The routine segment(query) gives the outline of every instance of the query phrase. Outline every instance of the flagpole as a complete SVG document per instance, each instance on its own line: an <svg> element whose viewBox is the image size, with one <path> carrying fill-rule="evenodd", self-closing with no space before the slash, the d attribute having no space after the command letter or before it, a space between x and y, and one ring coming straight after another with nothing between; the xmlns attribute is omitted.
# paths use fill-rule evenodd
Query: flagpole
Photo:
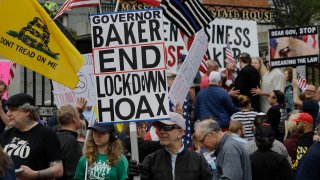
<svg viewBox="0 0 320 180"><path fill-rule="evenodd" d="M102 13L101 2L101 0L99 0L99 13Z"/></svg>
<svg viewBox="0 0 320 180"><path fill-rule="evenodd" d="M116 5L114 12L117 12L118 11L119 1L121 0L117 0Z"/></svg>

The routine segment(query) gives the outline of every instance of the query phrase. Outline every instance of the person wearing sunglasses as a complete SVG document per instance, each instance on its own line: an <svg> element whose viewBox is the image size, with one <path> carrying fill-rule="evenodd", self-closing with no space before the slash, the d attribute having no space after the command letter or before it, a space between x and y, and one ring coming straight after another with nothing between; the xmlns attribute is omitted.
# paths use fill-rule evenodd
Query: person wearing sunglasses
<svg viewBox="0 0 320 180"><path fill-rule="evenodd" d="M204 157L195 152L193 152L185 148L182 142L182 138L186 127L186 123L184 118L179 114L174 112L170 112L169 116L170 120L155 121L151 124L159 131L159 137L160 143L164 148L160 149L153 153L147 156L140 165L137 165L136 162L130 161L128 172L129 177L136 175L141 175L141 180L183 180L212 180L212 176L211 171Z"/></svg>

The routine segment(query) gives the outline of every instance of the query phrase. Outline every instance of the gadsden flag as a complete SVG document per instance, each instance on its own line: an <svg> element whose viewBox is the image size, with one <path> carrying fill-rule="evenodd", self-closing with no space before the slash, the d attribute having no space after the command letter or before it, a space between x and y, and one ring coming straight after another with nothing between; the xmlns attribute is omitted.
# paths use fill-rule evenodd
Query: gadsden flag
<svg viewBox="0 0 320 180"><path fill-rule="evenodd" d="M74 46L69 41L60 30L55 23L37 1L38 0L0 0L0 56L2 56L39 73L72 89L75 88L79 81L77 73L84 63L84 59Z"/></svg>

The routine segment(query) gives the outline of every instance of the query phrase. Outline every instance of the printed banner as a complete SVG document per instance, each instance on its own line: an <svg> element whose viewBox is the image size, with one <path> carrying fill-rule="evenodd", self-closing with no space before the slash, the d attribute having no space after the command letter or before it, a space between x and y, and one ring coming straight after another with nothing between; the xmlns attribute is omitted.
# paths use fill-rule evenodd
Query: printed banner
<svg viewBox="0 0 320 180"><path fill-rule="evenodd" d="M209 44L207 52L209 59L215 60L219 63L220 67L225 67L225 59L227 58L226 51L227 45L229 40L230 45L233 55L236 59L240 54L244 52L249 53L252 57L259 56L257 28L257 25L255 21L244 21L224 19L216 19L210 23L205 30L209 40L208 42Z"/></svg>
<svg viewBox="0 0 320 180"><path fill-rule="evenodd" d="M59 108L64 105L66 104L70 104L74 106L75 108L77 98L84 97L87 101L87 106L92 106L96 105L96 86L94 74L93 69L93 65L92 54L90 53L91 54L86 54L82 55L85 60L85 64L84 65L77 74L79 79L79 81L77 85L74 89L71 89L57 82L53 81L52 80L53 87L53 91L56 106Z"/></svg>
<svg viewBox="0 0 320 180"><path fill-rule="evenodd" d="M308 27L287 28L283 29L273 29L269 30L269 41L270 63L270 67L294 67L302 65L319 63L319 53L318 34L318 30L316 26L310 26Z"/></svg>
<svg viewBox="0 0 320 180"><path fill-rule="evenodd" d="M168 119L169 105L166 75L166 63L165 48L163 40L163 30L162 11L158 9L150 10L121 12L93 15L90 16L92 39L94 66L94 73L96 77L97 93L97 101L99 121L108 123L153 120Z"/></svg>

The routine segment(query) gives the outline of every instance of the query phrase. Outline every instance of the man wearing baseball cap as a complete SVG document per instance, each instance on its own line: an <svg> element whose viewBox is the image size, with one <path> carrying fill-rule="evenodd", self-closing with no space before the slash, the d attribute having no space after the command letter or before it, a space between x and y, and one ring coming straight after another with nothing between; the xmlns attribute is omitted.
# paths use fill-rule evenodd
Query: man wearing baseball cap
<svg viewBox="0 0 320 180"><path fill-rule="evenodd" d="M299 115L294 119L292 120L297 123L296 129L297 127L297 131L300 135L300 136L297 141L296 146L297 147L296 151L297 157L296 161L292 164L292 168L295 170L297 169L299 162L304 154L306 153L308 149L313 143L313 134L314 136L313 127L313 118L310 114L306 113L299 113Z"/></svg>
<svg viewBox="0 0 320 180"><path fill-rule="evenodd" d="M13 127L5 131L2 135L0 139L5 152L12 158L16 171L17 171L16 176L19 179L53 179L61 176L63 172L62 158L60 144L57 135L53 130L38 123L39 116L38 109L35 105L35 100L29 94L21 93L11 96L7 101L8 110L7 115L9 119L13 123Z"/></svg>
<svg viewBox="0 0 320 180"><path fill-rule="evenodd" d="M159 136L160 144L165 147L147 156L143 161L140 167L130 162L128 174L129 176L141 174L141 180L165 179L168 180L192 180L197 179L201 180L208 179L212 180L212 175L210 171L209 166L204 158L200 155L185 148L182 142L182 137L184 133L186 127L185 123L185 119L179 114L174 112L170 112L169 116L171 120L155 121L154 120L153 124L159 132Z"/></svg>

